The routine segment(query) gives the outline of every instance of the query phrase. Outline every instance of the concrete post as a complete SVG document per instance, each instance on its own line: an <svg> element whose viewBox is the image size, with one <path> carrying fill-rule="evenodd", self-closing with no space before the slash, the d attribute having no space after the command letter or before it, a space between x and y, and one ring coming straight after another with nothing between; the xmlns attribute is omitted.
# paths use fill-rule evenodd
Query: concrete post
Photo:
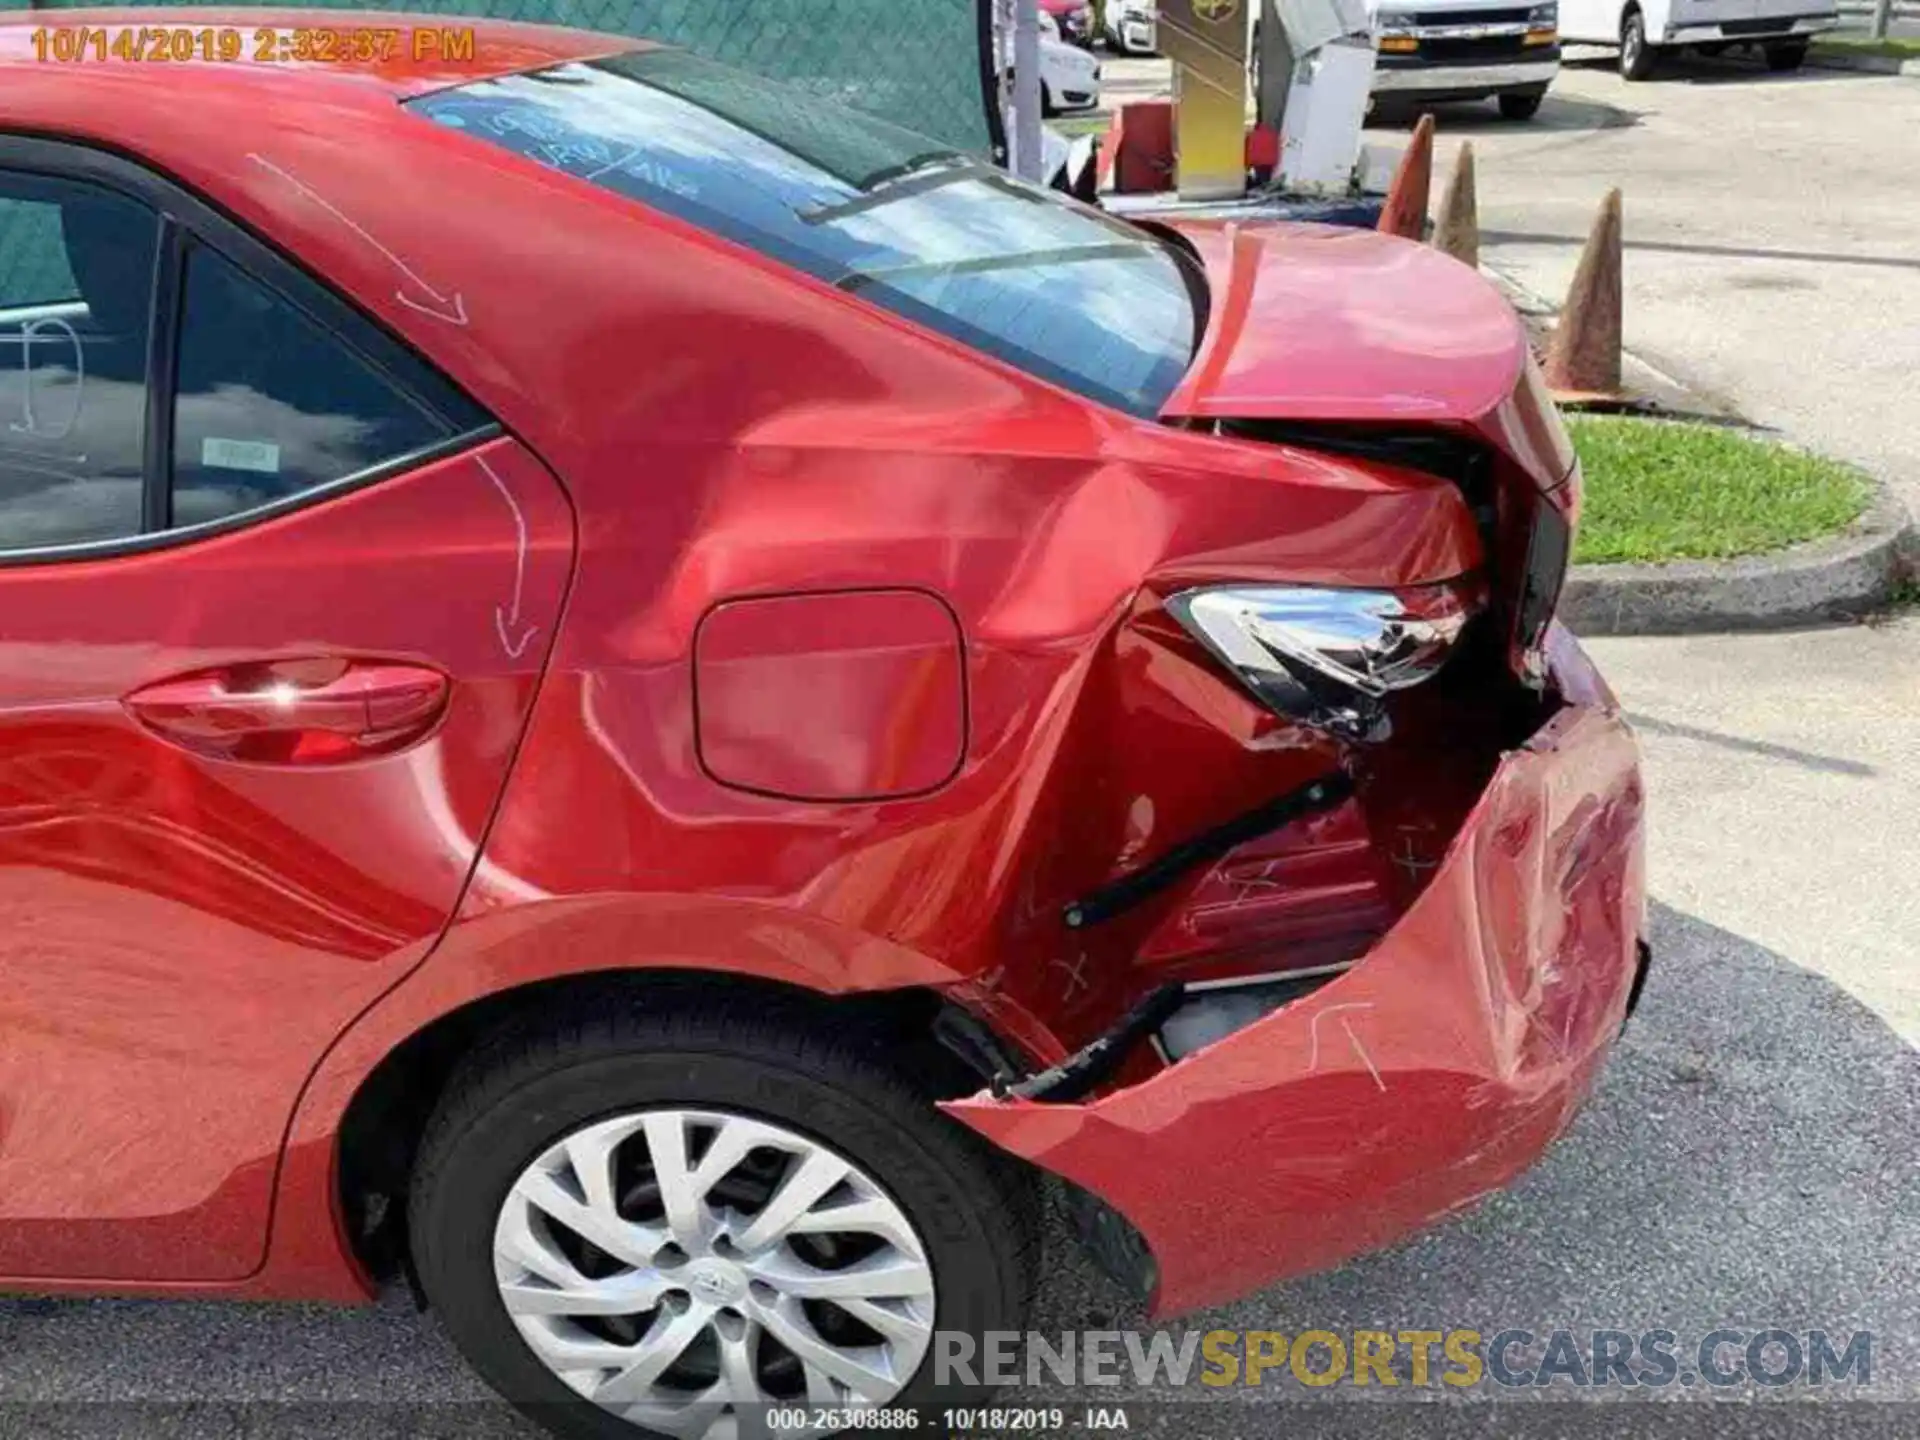
<svg viewBox="0 0 1920 1440"><path fill-rule="evenodd" d="M1043 179L1042 112L1042 87L1040 74L1039 25L1039 0L1014 0L1013 93L1014 132L1011 138L1015 174L1032 182Z"/></svg>
<svg viewBox="0 0 1920 1440"><path fill-rule="evenodd" d="M1890 24L1892 8L1892 0L1875 0L1871 29L1871 33L1874 39L1881 40L1886 38Z"/></svg>
<svg viewBox="0 0 1920 1440"><path fill-rule="evenodd" d="M1288 96L1292 85L1295 57L1279 15L1276 0L1260 0L1259 19L1256 41L1258 76L1255 98L1257 123L1277 131L1281 128Z"/></svg>

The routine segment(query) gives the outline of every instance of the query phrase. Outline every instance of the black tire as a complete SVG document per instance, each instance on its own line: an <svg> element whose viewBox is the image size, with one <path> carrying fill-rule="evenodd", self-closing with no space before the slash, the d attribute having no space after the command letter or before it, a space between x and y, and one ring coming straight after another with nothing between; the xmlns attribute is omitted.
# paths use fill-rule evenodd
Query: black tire
<svg viewBox="0 0 1920 1440"><path fill-rule="evenodd" d="M1770 44L1764 47L1764 57L1768 70L1775 73L1787 73L1800 69L1807 58L1809 46L1807 41L1793 41L1779 44Z"/></svg>
<svg viewBox="0 0 1920 1440"><path fill-rule="evenodd" d="M1501 93L1497 97L1499 111L1503 118L1514 121L1524 121L1533 118L1541 107L1545 94L1545 86L1535 89Z"/></svg>
<svg viewBox="0 0 1920 1440"><path fill-rule="evenodd" d="M1647 42L1644 17L1637 7L1628 9L1623 17L1621 28L1619 71L1624 79L1636 82L1650 79L1655 69L1656 57L1654 48Z"/></svg>
<svg viewBox="0 0 1920 1440"><path fill-rule="evenodd" d="M559 1435L585 1440L637 1440L650 1434L577 1396L527 1347L506 1312L493 1279L493 1236L500 1205L518 1173L548 1146L591 1120L656 1104L692 1105L753 1115L828 1142L884 1185L920 1232L936 1280L936 1330L1020 1330L1036 1272L1038 1203L1028 1175L936 1109L858 1041L797 1016L769 1013L766 1004L701 998L661 1012L619 1011L556 1017L489 1048L463 1067L435 1109L414 1168L408 1223L416 1271L440 1322L479 1374L518 1408ZM931 1349L917 1376L892 1404L925 1406L981 1397L935 1390Z"/></svg>

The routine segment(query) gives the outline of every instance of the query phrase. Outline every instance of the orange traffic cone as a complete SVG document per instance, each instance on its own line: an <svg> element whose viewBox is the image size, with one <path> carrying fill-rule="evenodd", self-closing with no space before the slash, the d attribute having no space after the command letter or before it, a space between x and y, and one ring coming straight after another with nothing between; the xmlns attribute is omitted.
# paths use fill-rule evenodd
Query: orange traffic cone
<svg viewBox="0 0 1920 1440"><path fill-rule="evenodd" d="M1452 178L1443 201L1433 240L1436 248L1471 267L1478 268L1479 254L1474 158L1470 141L1463 142L1458 153Z"/></svg>
<svg viewBox="0 0 1920 1440"><path fill-rule="evenodd" d="M1417 240L1424 240L1431 181L1434 124L1431 114L1422 114L1397 168L1377 228L1381 232Z"/></svg>
<svg viewBox="0 0 1920 1440"><path fill-rule="evenodd" d="M1600 208L1552 336L1545 367L1546 381L1561 402L1618 398L1621 392L1622 327L1622 214L1620 189L1610 190Z"/></svg>

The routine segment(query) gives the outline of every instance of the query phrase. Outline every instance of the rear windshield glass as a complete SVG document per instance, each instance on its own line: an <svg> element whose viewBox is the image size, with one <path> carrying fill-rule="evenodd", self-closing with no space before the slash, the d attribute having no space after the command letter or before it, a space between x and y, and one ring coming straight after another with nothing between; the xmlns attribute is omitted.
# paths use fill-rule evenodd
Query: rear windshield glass
<svg viewBox="0 0 1920 1440"><path fill-rule="evenodd" d="M677 51L660 49L479 82L416 99L410 107L429 118L682 218L1083 394L1138 414L1156 414L1186 369L1195 341L1195 311L1175 254L1141 232L921 136L765 80Z"/></svg>

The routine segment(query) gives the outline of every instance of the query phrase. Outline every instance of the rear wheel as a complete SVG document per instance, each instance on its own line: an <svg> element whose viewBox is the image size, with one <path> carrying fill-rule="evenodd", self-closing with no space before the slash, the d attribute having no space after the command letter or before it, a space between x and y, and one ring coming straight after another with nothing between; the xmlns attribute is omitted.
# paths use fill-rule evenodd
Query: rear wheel
<svg viewBox="0 0 1920 1440"><path fill-rule="evenodd" d="M1777 73L1791 72L1801 68L1808 55L1809 45L1805 40L1766 45L1763 50L1768 70Z"/></svg>
<svg viewBox="0 0 1920 1440"><path fill-rule="evenodd" d="M1629 81L1644 81L1652 76L1655 66L1654 48L1647 41L1644 17L1637 8L1629 8L1623 18L1621 30L1619 68L1621 75Z"/></svg>
<svg viewBox="0 0 1920 1440"><path fill-rule="evenodd" d="M1033 1207L1023 1177L857 1046L792 1021L726 1005L671 1014L624 1014L552 1025L481 1058L448 1090L424 1140L409 1207L415 1265L444 1326L480 1374L518 1406L562 1434L582 1438L757 1434L767 1406L907 1405L935 1398L930 1350L934 1329L1020 1329L1032 1275Z"/></svg>
<svg viewBox="0 0 1920 1440"><path fill-rule="evenodd" d="M1505 92L1496 97L1500 113L1506 119L1518 121L1528 120L1535 116L1541 107L1546 86L1535 89Z"/></svg>

